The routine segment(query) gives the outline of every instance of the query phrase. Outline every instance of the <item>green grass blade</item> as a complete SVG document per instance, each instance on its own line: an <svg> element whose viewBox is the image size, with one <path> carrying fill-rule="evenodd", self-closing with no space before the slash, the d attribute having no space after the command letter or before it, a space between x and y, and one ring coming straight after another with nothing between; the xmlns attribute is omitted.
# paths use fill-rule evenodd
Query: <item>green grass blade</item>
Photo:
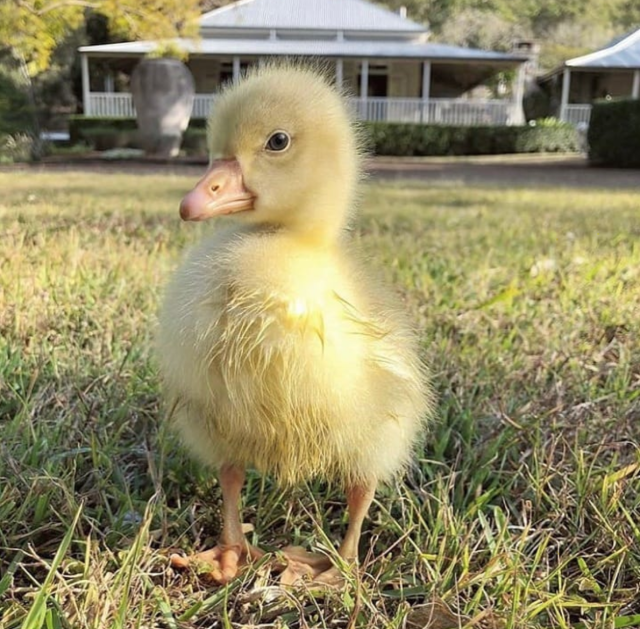
<svg viewBox="0 0 640 629"><path fill-rule="evenodd" d="M50 589L56 575L56 573L65 556L73 538L75 532L75 528L83 509L82 504L78 509L57 551L51 564L50 564L48 573L42 586L38 592L29 611L22 625L22 629L41 629L45 621L47 614L47 610L46 606L50 593Z"/></svg>

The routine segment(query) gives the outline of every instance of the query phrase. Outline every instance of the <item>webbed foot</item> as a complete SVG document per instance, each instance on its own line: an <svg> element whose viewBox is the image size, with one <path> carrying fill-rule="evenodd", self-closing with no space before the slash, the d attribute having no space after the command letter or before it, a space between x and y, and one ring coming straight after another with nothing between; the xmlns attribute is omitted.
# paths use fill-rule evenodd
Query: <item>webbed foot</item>
<svg viewBox="0 0 640 629"><path fill-rule="evenodd" d="M281 585L290 586L305 583L310 586L317 585L333 588L341 588L345 583L344 578L338 568L334 567L330 559L324 555L309 552L300 547L288 546L281 551L286 559L286 566L280 576Z"/></svg>
<svg viewBox="0 0 640 629"><path fill-rule="evenodd" d="M226 584L238 575L240 569L252 562L259 559L264 555L263 551L248 544L232 544L226 545L220 544L211 549L185 557L177 554L171 554L170 559L171 566L178 569L194 568L198 575L203 575L208 580L220 585Z"/></svg>

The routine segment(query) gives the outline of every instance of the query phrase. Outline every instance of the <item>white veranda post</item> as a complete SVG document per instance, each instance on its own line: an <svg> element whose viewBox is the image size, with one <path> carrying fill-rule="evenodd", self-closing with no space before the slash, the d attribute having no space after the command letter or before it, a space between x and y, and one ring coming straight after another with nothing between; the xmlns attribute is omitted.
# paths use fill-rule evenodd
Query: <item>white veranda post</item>
<svg viewBox="0 0 640 629"><path fill-rule="evenodd" d="M367 119L367 108L368 86L369 65L369 61L365 58L361 63L361 78L360 89L361 111L361 115L363 119Z"/></svg>
<svg viewBox="0 0 640 629"><path fill-rule="evenodd" d="M524 123L525 119L523 106L525 77L525 64L520 64L517 69L516 74L512 97L512 113L510 121L512 125L519 125Z"/></svg>
<svg viewBox="0 0 640 629"><path fill-rule="evenodd" d="M88 116L92 115L90 97L90 79L88 58L86 54L81 54L81 70L82 86L83 108L84 115Z"/></svg>
<svg viewBox="0 0 640 629"><path fill-rule="evenodd" d="M336 74L335 78L337 88L342 88L343 84L344 70L343 59L339 57L336 61Z"/></svg>
<svg viewBox="0 0 640 629"><path fill-rule="evenodd" d="M422 92L421 96L422 100L421 122L429 122L429 113L428 103L430 96L431 72L431 61L424 61L422 65Z"/></svg>
<svg viewBox="0 0 640 629"><path fill-rule="evenodd" d="M570 69L566 67L563 73L560 116L561 120L567 121L567 107L569 102L570 82L571 76Z"/></svg>
<svg viewBox="0 0 640 629"><path fill-rule="evenodd" d="M632 98L636 99L640 99L640 69L635 69L633 77L632 94Z"/></svg>
<svg viewBox="0 0 640 629"><path fill-rule="evenodd" d="M235 84L239 80L240 76L241 68L240 57L234 55L232 63L232 80Z"/></svg>

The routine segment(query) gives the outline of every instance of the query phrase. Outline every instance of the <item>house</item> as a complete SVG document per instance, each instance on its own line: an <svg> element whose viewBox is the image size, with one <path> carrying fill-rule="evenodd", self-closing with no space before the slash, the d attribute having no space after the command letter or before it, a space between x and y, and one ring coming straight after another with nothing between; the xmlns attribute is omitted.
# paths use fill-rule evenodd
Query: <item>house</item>
<svg viewBox="0 0 640 629"><path fill-rule="evenodd" d="M189 53L188 66L195 79L196 91L192 117L206 117L218 90L226 81L236 80L246 67L272 57L320 58L334 71L336 83L348 89L356 112L362 119L471 125L476 124L517 124L523 122L522 104L526 55L519 52L507 53L470 49L430 42L427 28L408 19L404 10L398 14L363 0L242 0L200 16L200 40L177 40L178 44ZM126 79L117 81L113 77L128 77L138 61L157 46L155 42L139 41L80 47L82 69L84 114L92 116L134 116L134 110ZM502 98L472 98L470 91L488 80L506 75L514 77Z"/></svg>
<svg viewBox="0 0 640 629"><path fill-rule="evenodd" d="M556 103L556 112L563 121L588 126L593 101L604 98L623 97L640 98L640 29L615 39L600 50L583 56L568 60L562 65L540 79L541 86L549 92Z"/></svg>

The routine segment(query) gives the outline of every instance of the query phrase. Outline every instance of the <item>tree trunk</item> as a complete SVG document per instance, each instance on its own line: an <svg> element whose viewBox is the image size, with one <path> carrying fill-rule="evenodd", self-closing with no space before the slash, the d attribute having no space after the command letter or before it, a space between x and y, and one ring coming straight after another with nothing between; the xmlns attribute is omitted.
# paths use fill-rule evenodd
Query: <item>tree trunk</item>
<svg viewBox="0 0 640 629"><path fill-rule="evenodd" d="M34 161L40 161L44 154L44 144L42 138L41 128L34 84L33 79L29 73L26 61L21 52L18 56L20 64L20 70L27 87L27 94L32 114L32 121L33 127L32 132L31 159Z"/></svg>

